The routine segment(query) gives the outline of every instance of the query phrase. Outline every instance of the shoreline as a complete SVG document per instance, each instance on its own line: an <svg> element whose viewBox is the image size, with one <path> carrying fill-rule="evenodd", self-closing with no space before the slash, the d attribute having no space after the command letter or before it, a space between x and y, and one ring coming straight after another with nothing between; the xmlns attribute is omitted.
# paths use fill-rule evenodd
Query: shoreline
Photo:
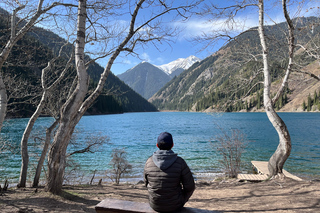
<svg viewBox="0 0 320 213"><path fill-rule="evenodd" d="M320 194L320 181L296 181L286 178L283 180L272 180L255 183L251 182L240 182L235 179L224 179L213 182L200 182L196 183L196 189L191 197L185 206L195 208L221 212L249 212L253 213L264 212L320 212L320 204L319 200ZM3 213L22 212L31 212L36 213L45 212L56 213L60 212L89 213L87 212L95 213L95 207L98 203L107 198L117 199L138 202L148 203L148 193L146 188L142 183L136 184L102 184L101 186L95 185L64 185L62 194L58 196L45 191L42 186L37 189L31 188L13 188L8 191L3 193L0 200L0 207Z"/></svg>
<svg viewBox="0 0 320 213"><path fill-rule="evenodd" d="M102 185L115 184L111 179L107 177L102 175L96 174L94 178L92 179L92 176L80 177L74 178L76 177L71 177L70 180L64 182L63 185L75 186L80 185L89 185L91 186L98 185L99 182L101 178L101 181ZM201 173L201 176L193 175L194 179L196 183L213 183L220 180L227 179L233 179L239 181L241 181L239 179L235 178L227 178L224 173L219 172L221 173ZM122 177L120 180L120 185L125 184L134 185L143 183L143 176L138 176L140 177L135 176L137 177ZM302 179L302 181L306 182L311 181L320 181L320 174L318 175L295 174L293 175L295 175ZM9 184L8 188L14 188L17 186L18 182L12 182L11 184L9 180ZM40 180L39 188L40 187L44 187L46 181L42 180ZM27 186L32 186L32 183L27 181ZM4 182L5 181L1 182L0 181L0 185L3 186ZM245 174L254 174L252 173L242 173Z"/></svg>

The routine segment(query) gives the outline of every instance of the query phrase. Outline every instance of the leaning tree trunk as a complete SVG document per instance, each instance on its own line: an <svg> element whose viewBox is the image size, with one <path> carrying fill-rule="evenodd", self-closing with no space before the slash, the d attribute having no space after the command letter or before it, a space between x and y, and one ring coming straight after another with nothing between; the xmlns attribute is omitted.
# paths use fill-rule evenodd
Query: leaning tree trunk
<svg viewBox="0 0 320 213"><path fill-rule="evenodd" d="M44 106L45 106L45 102L47 98L61 81L64 77L66 73L69 68L72 61L73 53L68 61L65 68L61 73L59 77L49 86L47 86L47 73L52 69L53 65L57 59L61 57L62 52L64 45L60 49L58 56L50 60L45 68L42 69L41 82L42 87L43 91L41 99L35 111L31 117L25 129L23 136L21 140L21 152L22 160L20 176L18 187L25 187L26 183L28 163L29 159L28 154L28 140L34 125L36 121L40 115ZM33 187L37 187L40 176L41 169L45 158L50 140L50 138L48 140L48 134L50 134L49 137L50 137L53 130L56 125L57 121L55 121L53 125L54 127L49 127L46 132L46 139L44 147L37 167L36 174L34 180ZM46 154L43 156L44 152Z"/></svg>
<svg viewBox="0 0 320 213"><path fill-rule="evenodd" d="M45 141L43 149L40 157L38 162L36 170L32 187L38 187L42 168L45 160L50 143L51 138L51 134L52 132L59 122L59 120L55 120L53 124L48 128L47 127Z"/></svg>
<svg viewBox="0 0 320 213"><path fill-rule="evenodd" d="M48 174L47 185L46 187L48 191L54 194L60 194L62 189L64 174L64 172L66 164L66 151L68 143L69 142L74 128L72 128L70 122L66 121L67 120L62 120L60 124L49 152L48 161Z"/></svg>
<svg viewBox="0 0 320 213"><path fill-rule="evenodd" d="M262 48L263 57L264 75L264 92L263 96L264 100L264 107L269 120L277 132L279 137L279 144L276 150L269 160L268 166L269 172L270 177L274 177L278 175L283 176L283 168L284 164L289 156L291 151L291 140L289 132L284 122L278 115L274 109L271 97L270 96L271 79L268 64L268 54L267 45L265 40L264 27L263 29L264 19L264 7L263 0L259 0L259 35Z"/></svg>
<svg viewBox="0 0 320 213"><path fill-rule="evenodd" d="M6 116L7 104L8 101L7 98L6 88L3 80L2 73L0 73L0 131L1 131L3 124L4 121ZM0 54L0 71L1 71L4 64L8 57L11 50L13 46L12 41L12 39L10 39Z"/></svg>
<svg viewBox="0 0 320 213"><path fill-rule="evenodd" d="M46 79L46 74L47 70L50 70L51 68L52 63L57 59L55 58L53 59L49 62L47 67L42 70L42 81L43 93L42 98L35 113L39 110L38 109L43 107L45 103L46 98L51 94L52 90L56 88L56 87L61 81L64 77L67 71L68 70L73 59L73 53L66 65L65 69L64 70L60 75L58 79L57 79L47 88L45 83ZM49 146L51 140L51 136L52 132L58 124L60 120L61 119L56 119L52 125L48 128L46 130L46 134L45 141L41 155L39 159L35 174L33 183L32 187L38 187L41 171ZM59 58L61 55L63 47L61 47L59 55L57 58Z"/></svg>
<svg viewBox="0 0 320 213"><path fill-rule="evenodd" d="M6 114L7 104L7 98L6 89L2 78L0 75L0 131L1 131Z"/></svg>
<svg viewBox="0 0 320 213"><path fill-rule="evenodd" d="M11 33L10 38L2 50L0 54L0 72L3 66L9 55L13 47L16 43L18 41L28 32L30 28L34 26L39 17L44 13L56 6L60 4L56 3L51 4L50 6L43 10L42 7L45 0L39 0L37 10L36 12L26 24L16 33L16 29L17 25L16 20L16 16L17 12L25 8L27 5L21 5L13 11L11 18ZM22 161L21 171L18 186L21 187L25 187L26 183L27 170L29 158L28 153L27 146L27 142L24 138L22 141L23 145L21 145L21 149ZM0 131L1 131L6 114L8 100L7 99L6 90L1 73L0 76Z"/></svg>
<svg viewBox="0 0 320 213"><path fill-rule="evenodd" d="M21 155L22 159L20 175L18 186L19 187L26 187L27 172L29 159L28 150L28 140L34 125L42 110L44 105L44 102L46 98L46 91L44 91L44 92L36 110L32 116L31 117L23 134L21 141Z"/></svg>

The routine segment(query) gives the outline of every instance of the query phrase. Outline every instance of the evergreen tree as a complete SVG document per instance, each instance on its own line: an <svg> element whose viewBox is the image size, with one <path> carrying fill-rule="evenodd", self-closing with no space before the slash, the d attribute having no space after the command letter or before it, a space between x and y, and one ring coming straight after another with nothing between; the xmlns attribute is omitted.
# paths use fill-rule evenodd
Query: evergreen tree
<svg viewBox="0 0 320 213"><path fill-rule="evenodd" d="M312 100L310 94L308 96L307 106L307 110L308 112L311 111L312 104Z"/></svg>
<svg viewBox="0 0 320 213"><path fill-rule="evenodd" d="M261 100L259 91L257 91L257 106L256 104L258 110L259 109L261 108Z"/></svg>
<svg viewBox="0 0 320 213"><path fill-rule="evenodd" d="M317 105L319 101L318 98L318 96L316 90L314 92L314 105Z"/></svg>
<svg viewBox="0 0 320 213"><path fill-rule="evenodd" d="M306 108L306 104L305 99L302 104L302 108L304 112Z"/></svg>
<svg viewBox="0 0 320 213"><path fill-rule="evenodd" d="M283 107L283 96L281 95L278 101L279 101L279 106L278 104L279 108L279 109Z"/></svg>
<svg viewBox="0 0 320 213"><path fill-rule="evenodd" d="M288 99L287 94L286 92L284 95L284 104L288 103Z"/></svg>

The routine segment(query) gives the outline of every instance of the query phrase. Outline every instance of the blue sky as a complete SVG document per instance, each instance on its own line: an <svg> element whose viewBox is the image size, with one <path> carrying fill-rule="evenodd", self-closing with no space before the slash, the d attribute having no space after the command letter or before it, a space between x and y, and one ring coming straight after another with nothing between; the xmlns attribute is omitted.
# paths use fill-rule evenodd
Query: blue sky
<svg viewBox="0 0 320 213"><path fill-rule="evenodd" d="M201 17L193 16L188 22L181 22L177 21L169 24L175 26L181 26L182 31L174 41L170 43L170 46L165 44L159 46L160 51L153 47L138 50L140 59L138 58L129 56L119 57L112 68L112 72L116 75L121 74L139 63L143 61L147 61L153 64L158 65L166 64L179 58L185 58L191 55L195 55L201 59L205 58L212 54L220 48L224 42L219 42L217 45L201 50L204 46L204 44L198 43L197 45L191 41L193 37L201 35L203 33L208 33L221 27L225 20L215 20L215 22L210 22L208 21L210 17ZM258 22L258 12L257 8L252 7L243 12L238 14L236 21L240 24L232 30L236 34L244 30L257 26ZM306 1L302 4L298 4L298 1L290 1L289 10L292 17L296 16L297 12L303 16L319 15L319 0L314 1ZM279 22L284 21L281 5L281 1L273 1L267 0L265 4L266 14L266 24L273 24ZM235 1L224 1L224 5L231 4ZM105 64L105 60L99 62L103 67ZM212 2L216 2L220 5L222 1L210 1Z"/></svg>
<svg viewBox="0 0 320 213"><path fill-rule="evenodd" d="M223 41L218 42L216 46L210 46L202 51L205 43L195 43L190 41L195 37L204 33L208 33L219 30L226 27L224 18L220 18L212 20L210 16L193 16L187 21L173 20L175 21L167 21L171 19L170 14L164 17L165 25L172 27L179 27L181 31L179 35L172 39L172 42L160 44L156 48L150 45L145 48L139 48L136 52L140 57L135 57L121 54L112 66L111 71L116 75L120 74L135 66L143 61L147 61L155 65L159 65L166 64L179 58L185 58L191 55L195 55L201 59L205 58L217 51L224 43ZM319 16L319 12L320 0L306 0L304 1L290 0L289 9L291 17L302 16ZM235 18L237 25L234 25L232 30L233 34L237 34L249 28L257 26L258 22L258 9L255 7L251 7L237 14ZM281 5L281 0L265 0L265 4L266 16L265 15L266 24L272 24L284 21ZM67 36L63 36L75 30L75 20L68 19L66 23L65 19L62 26L60 24L58 29L52 29L52 20L48 22L48 28L43 21L38 25L50 29L61 36L67 38ZM213 3L222 7L235 4L236 0L204 0L203 4ZM128 25L130 20L128 14L120 17L114 17L112 21L123 26ZM86 45L87 50L93 49L102 50L104 45ZM105 68L108 58L97 61L101 66ZM139 12L138 19L142 17L147 17L149 10L145 10L148 12ZM38 0L30 0L29 2L33 7L37 5ZM191 0L179 0L173 2L178 3ZM197 11L201 9L203 5L198 5ZM0 6L11 9L5 6L0 1ZM45 0L47 4L54 0ZM64 0L75 3L77 2L73 0ZM257 2L257 0L253 0L250 2ZM14 2L11 7L14 8ZM75 33L72 34L74 39Z"/></svg>

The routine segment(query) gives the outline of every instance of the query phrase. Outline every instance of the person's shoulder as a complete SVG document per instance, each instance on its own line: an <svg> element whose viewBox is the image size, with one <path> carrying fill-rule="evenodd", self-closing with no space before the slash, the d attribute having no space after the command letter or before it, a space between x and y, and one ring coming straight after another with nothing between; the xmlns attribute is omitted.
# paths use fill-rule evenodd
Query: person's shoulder
<svg viewBox="0 0 320 213"><path fill-rule="evenodd" d="M178 156L177 157L176 163L177 162L182 163L186 163L184 159L182 157Z"/></svg>
<svg viewBox="0 0 320 213"><path fill-rule="evenodd" d="M152 161L152 156L153 155L149 156L146 162L150 161L151 159Z"/></svg>
<svg viewBox="0 0 320 213"><path fill-rule="evenodd" d="M146 161L146 164L149 164L154 163L153 159L153 155L151 155L151 157L150 155Z"/></svg>
<svg viewBox="0 0 320 213"><path fill-rule="evenodd" d="M146 161L145 165L145 169L153 167L154 163L152 159L152 156L150 156Z"/></svg>

